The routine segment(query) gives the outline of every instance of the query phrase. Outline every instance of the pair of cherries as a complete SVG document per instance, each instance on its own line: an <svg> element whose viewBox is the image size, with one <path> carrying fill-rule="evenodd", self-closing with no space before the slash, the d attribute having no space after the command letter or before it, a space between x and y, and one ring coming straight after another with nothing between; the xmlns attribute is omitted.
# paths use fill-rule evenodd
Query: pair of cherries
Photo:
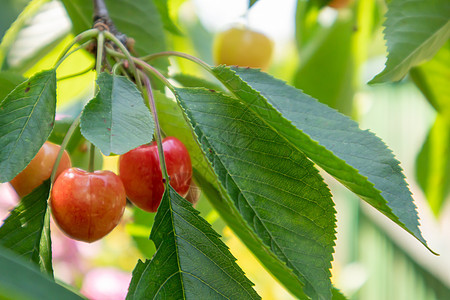
<svg viewBox="0 0 450 300"><path fill-rule="evenodd" d="M92 242L104 237L117 226L123 214L127 198L138 207L149 212L155 212L160 204L164 190L164 186L156 142L148 145L143 145L124 154L119 159L119 176L110 171L101 171L89 172L76 168L71 168L70 158L65 150L56 174L57 178L52 188L50 206L51 204L53 218L60 228L70 237L81 241ZM164 155L171 186L183 197L187 196L191 184L192 168L190 157L186 147L177 139L173 137L168 137L163 140ZM54 144L46 142L35 157L26 168L10 182L22 198L49 177L60 147Z"/></svg>

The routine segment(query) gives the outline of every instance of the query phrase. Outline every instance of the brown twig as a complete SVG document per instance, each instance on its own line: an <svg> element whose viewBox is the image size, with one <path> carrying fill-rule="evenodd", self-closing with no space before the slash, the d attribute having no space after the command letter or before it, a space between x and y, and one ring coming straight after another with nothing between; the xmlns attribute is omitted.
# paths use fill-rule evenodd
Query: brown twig
<svg viewBox="0 0 450 300"><path fill-rule="evenodd" d="M112 33L129 51L134 52L133 46L134 44L134 39L128 37L124 34L118 31L114 23L110 17L104 0L93 0L94 8L94 15L93 19L94 23L93 27L98 29L102 31L108 31Z"/></svg>

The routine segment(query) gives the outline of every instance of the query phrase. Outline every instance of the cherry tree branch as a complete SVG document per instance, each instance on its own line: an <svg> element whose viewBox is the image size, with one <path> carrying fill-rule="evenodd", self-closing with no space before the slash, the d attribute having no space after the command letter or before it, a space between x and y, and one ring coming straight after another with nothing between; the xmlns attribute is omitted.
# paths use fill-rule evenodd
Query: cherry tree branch
<svg viewBox="0 0 450 300"><path fill-rule="evenodd" d="M94 25L93 27L101 30L105 30L111 32L127 49L131 50L133 43L134 45L134 40L129 38L124 34L118 31L117 28L112 20L109 15L109 13L104 0L93 0L94 12L94 18L93 16Z"/></svg>

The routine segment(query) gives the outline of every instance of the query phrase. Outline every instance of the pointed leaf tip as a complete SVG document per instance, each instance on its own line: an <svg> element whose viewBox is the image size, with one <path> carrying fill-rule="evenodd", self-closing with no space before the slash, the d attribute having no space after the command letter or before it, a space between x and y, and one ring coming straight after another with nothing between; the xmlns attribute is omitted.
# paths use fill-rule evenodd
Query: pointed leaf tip
<svg viewBox="0 0 450 300"><path fill-rule="evenodd" d="M125 77L121 76L113 75L103 72L98 77L97 82L100 89L98 94L86 105L82 113L80 126L82 134L96 146L101 149L104 155L117 154L123 154L135 148L151 141L154 129L154 123L149 110L145 105L142 96L134 84Z"/></svg>
<svg viewBox="0 0 450 300"><path fill-rule="evenodd" d="M37 153L49 136L53 128L56 108L56 70L52 70L44 71L36 74L28 80L18 85L0 104L0 182L6 182L12 179L23 170Z"/></svg>
<svg viewBox="0 0 450 300"><path fill-rule="evenodd" d="M263 117L269 125L282 135L294 147L302 152L345 186L388 217L393 221L417 238L426 247L430 250L420 232L417 211L401 168L391 151L382 140L368 130L361 130L356 122L281 81L265 73L253 69L217 67L212 69L216 75L248 109Z"/></svg>
<svg viewBox="0 0 450 300"><path fill-rule="evenodd" d="M151 260L144 262L139 261L135 268L128 292L127 299L136 299L160 297L203 299L214 299L218 298L231 299L261 299L252 288L252 283L247 279L224 243L220 240L219 236L192 206L189 202L176 193L170 186L164 194L153 225L150 238L154 241L157 251Z"/></svg>

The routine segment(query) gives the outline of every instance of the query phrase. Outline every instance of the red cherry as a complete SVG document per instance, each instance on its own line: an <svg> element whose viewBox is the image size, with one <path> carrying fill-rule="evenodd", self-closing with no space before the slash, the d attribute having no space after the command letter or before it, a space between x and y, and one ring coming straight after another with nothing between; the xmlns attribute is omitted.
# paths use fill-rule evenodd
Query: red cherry
<svg viewBox="0 0 450 300"><path fill-rule="evenodd" d="M119 175L125 187L128 199L141 209L150 212L156 212L161 201L164 190L164 185L160 165L156 141L148 145L143 145L122 155L119 160ZM185 197L189 190L192 176L192 167L190 157L188 151L181 141L173 137L168 137L163 140L163 148L168 174L170 177L170 184L181 196Z"/></svg>
<svg viewBox="0 0 450 300"><path fill-rule="evenodd" d="M77 240L88 242L93 242L105 236L114 229L119 222L123 214L126 203L126 198L125 189L119 177L111 171L96 171L91 173L77 168L70 168L63 172L54 183L51 194L51 206L53 218L60 229L70 237Z"/></svg>
<svg viewBox="0 0 450 300"><path fill-rule="evenodd" d="M24 170L23 170L14 178L10 182L20 197L23 197L31 192L51 176L52 169L60 150L60 146L46 141L34 158L31 161ZM56 178L66 169L71 168L71 162L68 152L64 151L57 170Z"/></svg>

